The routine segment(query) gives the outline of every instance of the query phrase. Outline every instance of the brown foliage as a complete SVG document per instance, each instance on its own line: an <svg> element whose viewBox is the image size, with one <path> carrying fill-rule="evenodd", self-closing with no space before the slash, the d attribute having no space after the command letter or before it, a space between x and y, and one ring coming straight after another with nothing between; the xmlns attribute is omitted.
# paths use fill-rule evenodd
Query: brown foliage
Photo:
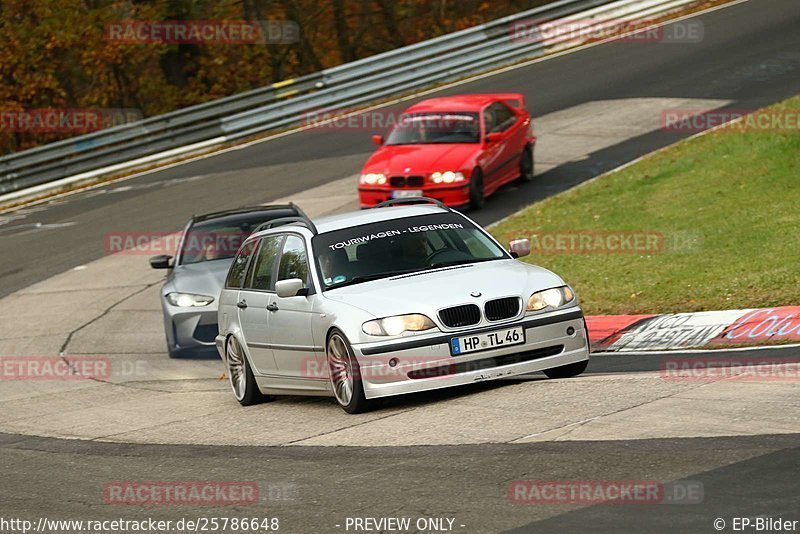
<svg viewBox="0 0 800 534"><path fill-rule="evenodd" d="M147 2L131 0L4 0L0 6L0 112L50 108L133 108L147 117L280 81L464 28L551 1L547 0L362 0L154 0ZM123 20L294 20L299 28L300 40L292 44L121 44L108 39L105 32L106 25ZM13 152L75 134L16 132L0 128L0 153Z"/></svg>

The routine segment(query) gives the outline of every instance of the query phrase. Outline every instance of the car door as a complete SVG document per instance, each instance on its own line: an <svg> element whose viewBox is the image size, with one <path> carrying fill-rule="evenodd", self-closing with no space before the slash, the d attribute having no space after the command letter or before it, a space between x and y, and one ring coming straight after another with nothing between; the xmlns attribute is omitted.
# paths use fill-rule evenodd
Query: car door
<svg viewBox="0 0 800 534"><path fill-rule="evenodd" d="M312 318L313 296L295 296L282 298L273 293L269 322L269 337L280 375L284 378L295 379L322 379L319 372L324 361L322 348L315 345L312 333ZM298 234L288 234L284 244L278 269L277 281L298 278L305 281L305 287L309 287L310 282L308 257L304 238Z"/></svg>
<svg viewBox="0 0 800 534"><path fill-rule="evenodd" d="M504 103L499 101L493 103L486 108L486 113L492 117L493 126L490 132L500 133L502 137L495 144L495 162L491 180L487 180L487 189L491 190L510 179L515 178L519 167L519 148L515 142L520 131L524 130L522 123L516 113Z"/></svg>
<svg viewBox="0 0 800 534"><path fill-rule="evenodd" d="M244 244L234 259L231 265L219 297L218 310L218 326L220 334L226 336L232 333L236 333L238 327L240 335L239 310L237 304L240 298L240 293L246 276L247 270L258 244L258 240L253 240Z"/></svg>
<svg viewBox="0 0 800 534"><path fill-rule="evenodd" d="M281 247L284 239L284 235L272 235L261 239L258 248L250 264L245 281L239 295L239 322L244 335L249 355L256 374L265 375L275 375L278 371L273 351L269 343L269 324L270 317L268 309L273 295L275 279Z"/></svg>
<svg viewBox="0 0 800 534"><path fill-rule="evenodd" d="M490 104L482 112L482 116L484 132L483 141L484 145L483 154L481 160L481 165L483 169L484 179L484 186L492 183L496 178L500 169L503 146L501 142L488 142L488 134L495 131L497 124L496 117Z"/></svg>

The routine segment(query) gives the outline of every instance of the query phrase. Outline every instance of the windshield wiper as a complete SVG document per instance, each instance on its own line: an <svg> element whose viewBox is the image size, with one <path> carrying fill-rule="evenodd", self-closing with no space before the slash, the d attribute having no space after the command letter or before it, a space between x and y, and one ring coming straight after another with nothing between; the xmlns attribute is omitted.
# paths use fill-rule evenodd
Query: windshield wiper
<svg viewBox="0 0 800 534"><path fill-rule="evenodd" d="M408 269L402 270L390 271L365 275L356 276L349 280L347 280L328 286L328 289L332 289L379 279L405 274L407 274L421 270L422 269Z"/></svg>
<svg viewBox="0 0 800 534"><path fill-rule="evenodd" d="M473 258L471 259L467 259L448 261L436 262L430 265L430 268L439 268L459 265L475 263L498 260L503 258Z"/></svg>

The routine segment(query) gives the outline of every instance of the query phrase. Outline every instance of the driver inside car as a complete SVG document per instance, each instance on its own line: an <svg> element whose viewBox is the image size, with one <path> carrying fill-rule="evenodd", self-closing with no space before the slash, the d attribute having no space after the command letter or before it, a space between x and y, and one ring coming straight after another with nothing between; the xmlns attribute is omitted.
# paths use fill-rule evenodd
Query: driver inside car
<svg viewBox="0 0 800 534"><path fill-rule="evenodd" d="M410 269L419 268L425 266L425 260L429 254L427 239L423 233L411 233L407 234L400 239L398 250L399 253L396 259L397 264L396 269Z"/></svg>
<svg viewBox="0 0 800 534"><path fill-rule="evenodd" d="M323 280L326 285L340 282L345 280L346 276L341 273L337 273L337 270L341 270L348 262L347 252L342 249L337 249L323 252L318 257L319 264L322 272Z"/></svg>

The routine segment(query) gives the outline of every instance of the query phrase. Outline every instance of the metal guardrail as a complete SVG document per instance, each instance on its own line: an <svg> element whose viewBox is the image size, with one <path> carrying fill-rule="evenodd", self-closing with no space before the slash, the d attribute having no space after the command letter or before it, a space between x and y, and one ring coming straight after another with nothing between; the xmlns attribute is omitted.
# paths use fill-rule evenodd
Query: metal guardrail
<svg viewBox="0 0 800 534"><path fill-rule="evenodd" d="M463 30L294 79L132 123L102 130L0 157L0 196L84 173L102 173L107 166L133 167L137 159L147 157L152 164L164 152L163 160L176 156L183 148L208 141L210 146L301 123L308 113L318 110L342 110L500 66L543 55L554 49L581 44L580 35L559 41L544 36L521 39L512 39L511 28L514 23L532 20L556 30L560 21L591 20L601 29L613 15L615 23L625 19L636 20L664 13L695 0L560 0L550 4Z"/></svg>

